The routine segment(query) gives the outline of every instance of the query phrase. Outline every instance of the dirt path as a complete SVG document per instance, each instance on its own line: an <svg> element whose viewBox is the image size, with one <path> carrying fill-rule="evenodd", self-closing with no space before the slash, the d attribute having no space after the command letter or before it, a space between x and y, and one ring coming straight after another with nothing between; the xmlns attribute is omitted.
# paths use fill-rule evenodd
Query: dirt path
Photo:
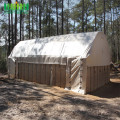
<svg viewBox="0 0 120 120"><path fill-rule="evenodd" d="M27 82L18 80L10 80L2 78L0 78L0 120L120 120L120 85L119 80L118 78L118 83L111 82L111 83L100 89L96 91L91 94L85 95L80 95L80 94L64 90L57 87L50 87L45 85L41 85ZM110 80L115 80L114 78ZM114 89L114 92L111 90Z"/></svg>

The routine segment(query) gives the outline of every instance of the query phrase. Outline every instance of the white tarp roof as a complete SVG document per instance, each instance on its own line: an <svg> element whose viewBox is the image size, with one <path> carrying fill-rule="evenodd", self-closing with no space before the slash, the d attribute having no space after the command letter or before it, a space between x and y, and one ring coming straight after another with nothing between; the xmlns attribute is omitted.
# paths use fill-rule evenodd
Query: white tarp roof
<svg viewBox="0 0 120 120"><path fill-rule="evenodd" d="M17 63L24 62L22 63L45 64L55 64L66 65L66 76L67 74L66 81L66 86L67 88L71 87L71 90L77 91L81 90L81 93L85 93L86 87L85 89L86 83L87 71L87 67L96 66L106 66L110 64L110 51L108 43L106 38L103 32L88 32L86 33L70 34L66 35L62 35L58 36L48 37L37 39L22 41L19 42L14 48L9 57L8 61L9 75L14 77L19 74L17 72L19 68L18 69ZM81 85L80 84L81 79L80 78L81 74L82 76L82 89L80 89ZM53 72L51 72L51 76L52 76L53 76ZM53 80L52 77L51 77L51 81ZM81 58L85 58L86 59L81 59Z"/></svg>
<svg viewBox="0 0 120 120"><path fill-rule="evenodd" d="M71 34L56 36L48 37L37 39L22 41L19 42L14 48L9 57L9 58L20 57L43 56L41 55L47 56L64 57L76 57L78 56L83 58L87 56L88 52L91 47L91 45L94 40L96 36L99 32L86 32L88 33L83 33Z"/></svg>

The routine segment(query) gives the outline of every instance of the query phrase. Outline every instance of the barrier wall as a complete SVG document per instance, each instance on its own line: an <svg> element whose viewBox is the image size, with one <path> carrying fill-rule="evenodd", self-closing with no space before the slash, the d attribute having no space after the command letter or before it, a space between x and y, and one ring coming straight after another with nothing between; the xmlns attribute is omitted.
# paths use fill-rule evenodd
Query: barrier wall
<svg viewBox="0 0 120 120"><path fill-rule="evenodd" d="M21 79L26 80L32 82L54 86L58 86L64 88L66 87L66 81L67 81L74 85L79 83L80 81L80 74L78 69L76 66L76 69L71 69L71 72L76 73L67 77L66 71L66 67L65 65L51 64L43 64L25 63L21 62L19 63L18 64L18 68L17 75L16 75L18 79ZM86 86L86 93L93 91L109 82L110 78L110 67L108 66L95 66L93 67L87 67ZM75 81L75 83L73 84L72 82ZM84 83L84 82L85 81L81 82ZM71 87L72 89L72 84ZM77 72L74 72L75 71ZM76 80L77 79L79 80Z"/></svg>
<svg viewBox="0 0 120 120"><path fill-rule="evenodd" d="M103 86L110 81L110 67L108 66L95 66L93 67L87 67L87 74L86 89L87 93L95 90L98 88L101 88L99 87Z"/></svg>
<svg viewBox="0 0 120 120"><path fill-rule="evenodd" d="M64 88L65 88L66 82L66 67L65 65L61 65L55 64L57 65L53 64L55 65L47 64L42 64L26 63L18 63L18 73L17 78L20 79L26 80L31 82L35 82L37 83L50 85L57 86Z"/></svg>

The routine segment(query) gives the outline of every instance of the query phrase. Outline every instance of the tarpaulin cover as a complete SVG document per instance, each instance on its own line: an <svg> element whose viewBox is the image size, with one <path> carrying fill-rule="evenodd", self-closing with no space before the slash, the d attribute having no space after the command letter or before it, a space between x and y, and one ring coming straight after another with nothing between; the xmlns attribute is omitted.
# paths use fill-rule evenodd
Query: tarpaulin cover
<svg viewBox="0 0 120 120"><path fill-rule="evenodd" d="M61 57L75 57L77 56L86 57L88 51L91 44L95 38L98 32L90 32L88 33L82 33L74 34L62 35L58 36L48 37L37 39L22 41L19 42L14 48L9 57L9 58L20 57L42 56L46 56Z"/></svg>
<svg viewBox="0 0 120 120"><path fill-rule="evenodd" d="M71 82L71 87L75 88L80 86L78 81L75 80L77 80L80 73L79 69L81 64L81 60L82 58L86 59L86 66L100 66L109 65L110 63L110 52L108 44L105 35L102 33L104 32L86 32L88 33L83 33L71 34L56 36L41 38L30 40L20 41L14 48L9 57L9 74L12 74L14 77L15 71L15 61L20 62L36 63L45 64L57 64L66 65L67 67L66 66L69 75L69 60L73 59L73 64L75 60L75 63L72 67L71 69L73 72L72 76L71 74L71 79L75 79ZM76 78L73 77L76 76ZM68 83L67 86L69 86Z"/></svg>

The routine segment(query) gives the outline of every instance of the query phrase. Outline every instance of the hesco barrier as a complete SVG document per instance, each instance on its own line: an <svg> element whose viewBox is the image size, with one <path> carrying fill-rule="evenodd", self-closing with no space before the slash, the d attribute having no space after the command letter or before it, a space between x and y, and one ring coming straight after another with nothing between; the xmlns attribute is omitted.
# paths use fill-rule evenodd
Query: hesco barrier
<svg viewBox="0 0 120 120"><path fill-rule="evenodd" d="M81 85L86 88L86 93L91 92L104 85L109 82L110 78L110 67L108 66L99 66L87 67L87 71L85 75L86 75L85 80L83 77L84 74L82 73L83 69L80 73L81 68L79 71L79 69L75 71L73 68L70 68L70 74L68 75L66 71L66 65L52 64L41 64L29 63L19 62L18 65L17 78L20 79L26 80L32 82L54 86L56 86L60 87L65 88L67 84L73 84L71 83L75 81L80 81L80 77L82 78Z"/></svg>
<svg viewBox="0 0 120 120"><path fill-rule="evenodd" d="M28 63L24 63L20 62L22 63L18 63L18 79L21 79L26 80L31 82L35 82L37 83L50 85L57 86L64 88L65 88L66 82L66 67L65 65L61 65L55 64L57 65L53 64L55 65L47 64L40 64Z"/></svg>
<svg viewBox="0 0 120 120"><path fill-rule="evenodd" d="M110 81L110 67L108 66L95 66L93 67L87 67L87 74L86 87L86 91L89 92L96 90L98 88L99 88L104 85Z"/></svg>

